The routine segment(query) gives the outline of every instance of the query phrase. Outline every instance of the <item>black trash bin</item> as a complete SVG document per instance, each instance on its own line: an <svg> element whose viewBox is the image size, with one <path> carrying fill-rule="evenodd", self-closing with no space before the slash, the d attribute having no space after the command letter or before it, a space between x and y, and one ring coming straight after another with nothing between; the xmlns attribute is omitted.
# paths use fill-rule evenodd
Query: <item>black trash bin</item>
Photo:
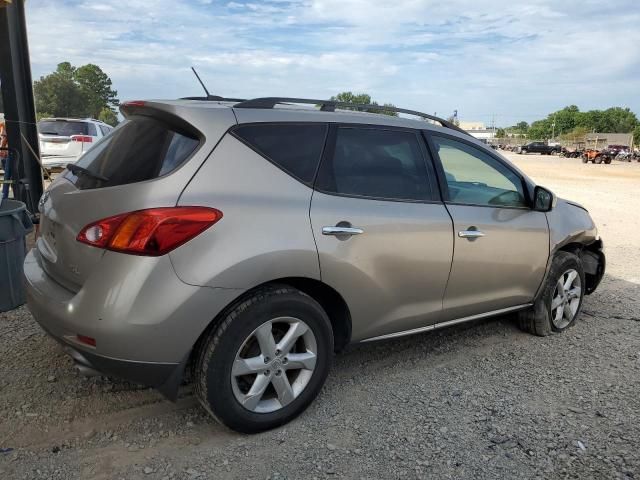
<svg viewBox="0 0 640 480"><path fill-rule="evenodd" d="M0 312L11 310L25 303L25 294L23 282L23 265L26 252L26 235L34 229L28 212L24 203L10 199L0 199Z"/></svg>

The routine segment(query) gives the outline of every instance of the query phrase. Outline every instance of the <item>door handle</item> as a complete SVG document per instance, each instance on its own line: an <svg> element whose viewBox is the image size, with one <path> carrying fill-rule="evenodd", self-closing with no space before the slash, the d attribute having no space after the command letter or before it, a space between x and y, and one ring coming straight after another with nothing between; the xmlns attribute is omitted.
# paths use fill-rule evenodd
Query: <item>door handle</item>
<svg viewBox="0 0 640 480"><path fill-rule="evenodd" d="M358 235L364 233L364 229L354 227L338 226L324 226L322 229L322 235L341 236L349 236Z"/></svg>
<svg viewBox="0 0 640 480"><path fill-rule="evenodd" d="M461 238L466 238L473 239L483 237L486 235L484 233L478 230L462 230L464 231L459 231L458 236Z"/></svg>

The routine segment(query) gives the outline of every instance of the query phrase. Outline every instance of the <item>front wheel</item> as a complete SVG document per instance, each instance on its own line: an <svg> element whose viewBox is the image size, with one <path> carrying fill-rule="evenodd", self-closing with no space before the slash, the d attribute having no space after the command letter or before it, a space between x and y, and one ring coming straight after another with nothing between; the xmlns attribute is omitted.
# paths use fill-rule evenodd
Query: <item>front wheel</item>
<svg viewBox="0 0 640 480"><path fill-rule="evenodd" d="M308 295L287 286L273 286L259 290L239 302L230 310L202 344L195 375L197 397L203 406L219 421L234 430L245 433L254 433L274 428L288 422L305 410L321 390L330 368L333 351L333 336L330 321L321 306Z"/></svg>
<svg viewBox="0 0 640 480"><path fill-rule="evenodd" d="M532 308L519 313L519 321L521 329L530 333L540 336L545 336L563 331L573 325L581 309L584 295L585 277L581 261L576 255L568 252L561 251L556 253L544 286Z"/></svg>

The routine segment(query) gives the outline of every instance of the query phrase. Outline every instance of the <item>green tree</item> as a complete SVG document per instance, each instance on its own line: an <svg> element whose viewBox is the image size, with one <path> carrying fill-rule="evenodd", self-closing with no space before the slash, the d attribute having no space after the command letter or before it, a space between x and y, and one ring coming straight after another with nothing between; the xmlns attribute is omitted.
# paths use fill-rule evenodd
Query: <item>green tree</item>
<svg viewBox="0 0 640 480"><path fill-rule="evenodd" d="M112 126L116 126L118 123L118 119L116 114L111 108L105 107L99 112L98 119L99 120Z"/></svg>
<svg viewBox="0 0 640 480"><path fill-rule="evenodd" d="M67 61L59 64L56 71L46 76L41 77L40 80L34 82L34 91L36 111L43 112L47 112L56 117L81 117L87 115L82 95L79 86L74 82L73 75L75 70Z"/></svg>
<svg viewBox="0 0 640 480"><path fill-rule="evenodd" d="M495 133L495 136L498 138L504 138L506 137L506 133L505 129L501 128L498 128Z"/></svg>
<svg viewBox="0 0 640 480"><path fill-rule="evenodd" d="M329 99L335 101L348 103L363 104L372 104L371 96L365 93L355 94L351 91L342 92L332 97Z"/></svg>
<svg viewBox="0 0 640 480"><path fill-rule="evenodd" d="M90 64L76 68L68 62L63 62L57 65L56 71L34 82L34 93L37 112L47 112L56 117L98 117L104 107L111 108L118 105L117 92L111 88L112 83L108 76L97 66Z"/></svg>
<svg viewBox="0 0 640 480"><path fill-rule="evenodd" d="M370 95L365 93L354 94L352 91L346 91L331 97L330 100L341 102L368 105L379 105L377 102L372 100ZM398 116L398 113L392 110L383 108L378 108L374 109L367 109L366 111L373 113L378 113L393 116ZM386 103L381 107L395 107L392 103Z"/></svg>
<svg viewBox="0 0 640 480"><path fill-rule="evenodd" d="M640 125L637 125L634 130L633 133L633 140L635 148L640 147Z"/></svg>
<svg viewBox="0 0 640 480"><path fill-rule="evenodd" d="M97 119L104 108L117 107L119 104L117 97L117 91L112 89L112 81L97 65L91 64L87 64L76 69L74 75L74 80L79 85L89 116Z"/></svg>
<svg viewBox="0 0 640 480"><path fill-rule="evenodd" d="M530 126L527 133L528 138L535 140L545 140L550 138L552 131L551 122L547 119L544 120L534 121Z"/></svg>
<svg viewBox="0 0 640 480"><path fill-rule="evenodd" d="M38 122L44 118L50 118L55 116L48 112L37 111L36 114L36 121L38 121Z"/></svg>

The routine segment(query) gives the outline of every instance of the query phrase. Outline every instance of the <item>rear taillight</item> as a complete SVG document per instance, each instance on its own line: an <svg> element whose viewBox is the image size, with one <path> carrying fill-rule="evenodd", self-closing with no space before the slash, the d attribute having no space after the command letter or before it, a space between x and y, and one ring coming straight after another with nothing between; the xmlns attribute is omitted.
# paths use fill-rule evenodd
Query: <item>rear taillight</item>
<svg viewBox="0 0 640 480"><path fill-rule="evenodd" d="M132 101L127 101L122 104L122 106L127 107L144 107L145 105L145 101L137 100L130 100Z"/></svg>
<svg viewBox="0 0 640 480"><path fill-rule="evenodd" d="M149 256L159 256L167 253L193 238L220 220L223 216L222 212L216 209L204 207L169 207L149 209L131 212L110 217L92 223L84 227L77 236L77 241L100 248L131 254Z"/></svg>
<svg viewBox="0 0 640 480"><path fill-rule="evenodd" d="M93 140L91 136L83 135L73 135L70 137L72 141L84 143L92 143Z"/></svg>
<svg viewBox="0 0 640 480"><path fill-rule="evenodd" d="M94 347L96 347L97 343L95 339L94 338L79 334L76 335L76 340L81 343Z"/></svg>

